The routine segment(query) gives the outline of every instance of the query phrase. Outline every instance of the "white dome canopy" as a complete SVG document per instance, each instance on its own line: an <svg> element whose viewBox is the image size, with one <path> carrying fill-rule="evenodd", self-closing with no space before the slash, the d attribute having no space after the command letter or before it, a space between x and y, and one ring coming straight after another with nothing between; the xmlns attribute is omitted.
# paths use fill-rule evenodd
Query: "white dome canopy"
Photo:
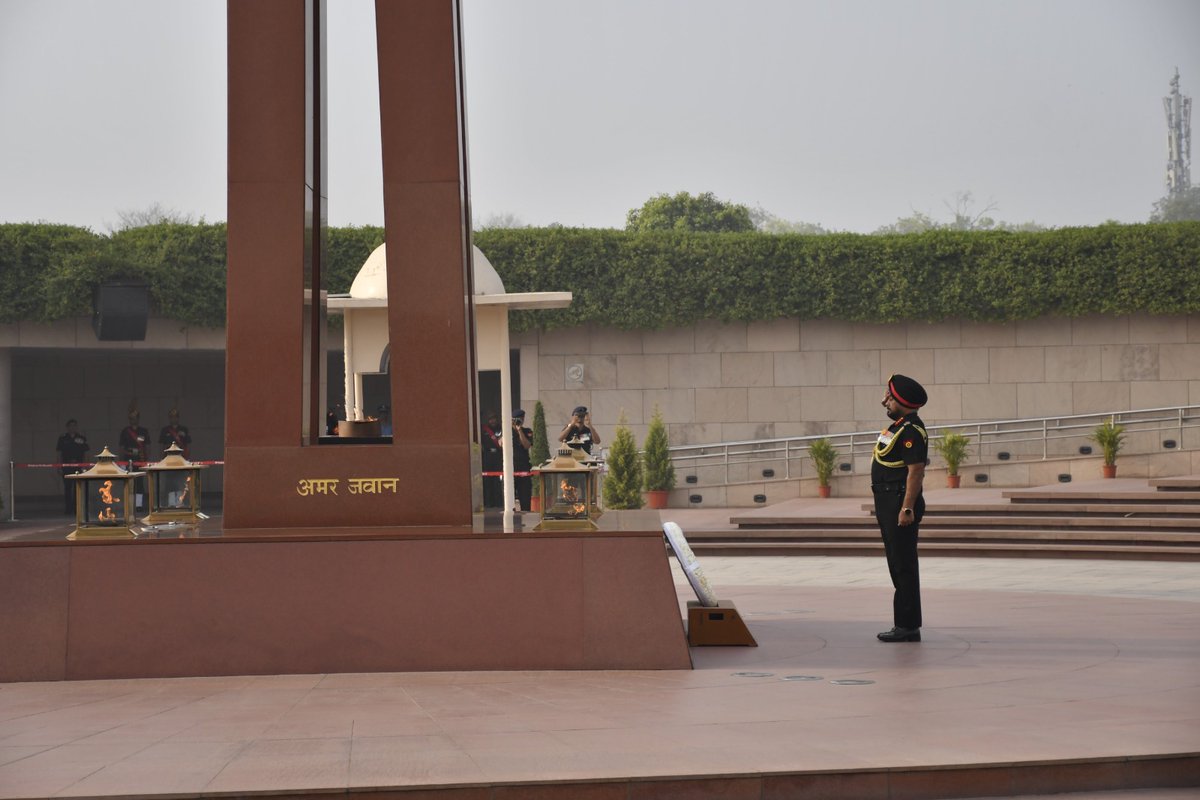
<svg viewBox="0 0 1200 800"><path fill-rule="evenodd" d="M352 299L387 299L386 264L386 244L381 244L369 256L359 271L350 288L349 294ZM475 245L472 245L475 295L505 295L505 288L498 274L485 255Z"/></svg>

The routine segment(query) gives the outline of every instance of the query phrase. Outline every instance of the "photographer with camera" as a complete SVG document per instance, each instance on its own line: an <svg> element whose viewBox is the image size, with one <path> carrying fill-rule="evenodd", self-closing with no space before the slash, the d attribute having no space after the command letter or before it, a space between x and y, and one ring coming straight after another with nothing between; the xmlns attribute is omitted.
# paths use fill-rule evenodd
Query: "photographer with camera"
<svg viewBox="0 0 1200 800"><path fill-rule="evenodd" d="M586 406L577 406L572 413L572 417L560 434L559 441L565 443L578 436L582 443L582 449L591 456L592 446L601 444L600 437L592 425L590 419L590 414Z"/></svg>
<svg viewBox="0 0 1200 800"><path fill-rule="evenodd" d="M533 433L532 429L524 427L526 412L522 409L518 409L513 412L512 426L513 460L513 467L514 473L528 473L531 468L530 451ZM514 475L514 488L516 497L522 511L531 511L532 479L530 475Z"/></svg>

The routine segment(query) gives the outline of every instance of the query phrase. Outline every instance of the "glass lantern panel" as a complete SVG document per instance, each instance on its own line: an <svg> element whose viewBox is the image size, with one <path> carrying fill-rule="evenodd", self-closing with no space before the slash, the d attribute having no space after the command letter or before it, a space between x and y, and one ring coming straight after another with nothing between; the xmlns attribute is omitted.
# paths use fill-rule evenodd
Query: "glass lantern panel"
<svg viewBox="0 0 1200 800"><path fill-rule="evenodd" d="M543 497L551 499L549 504L544 503L543 518L548 519L580 519L588 517L588 472L577 473L554 473L546 476L548 485Z"/></svg>
<svg viewBox="0 0 1200 800"><path fill-rule="evenodd" d="M193 475L190 470L159 471L156 476L156 507L161 510L191 510Z"/></svg>
<svg viewBox="0 0 1200 800"><path fill-rule="evenodd" d="M102 526L123 527L127 524L124 498L125 488L125 481L106 479L82 480L83 488L83 505L82 524L90 526Z"/></svg>

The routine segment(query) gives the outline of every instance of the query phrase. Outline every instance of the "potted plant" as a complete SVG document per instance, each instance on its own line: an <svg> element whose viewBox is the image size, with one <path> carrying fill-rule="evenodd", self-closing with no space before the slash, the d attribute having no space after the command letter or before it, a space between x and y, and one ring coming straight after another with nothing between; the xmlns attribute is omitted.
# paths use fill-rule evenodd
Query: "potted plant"
<svg viewBox="0 0 1200 800"><path fill-rule="evenodd" d="M818 481L818 497L827 498L831 496L830 480L836 465L838 452L827 438L821 438L812 442L809 448L809 455L812 460L817 473Z"/></svg>
<svg viewBox="0 0 1200 800"><path fill-rule="evenodd" d="M613 441L607 451L606 463L607 473L603 487L604 506L609 509L637 509L642 507L642 474L641 461L632 431L628 427L625 414L622 409L618 422Z"/></svg>
<svg viewBox="0 0 1200 800"><path fill-rule="evenodd" d="M1114 418L1110 418L1095 428L1093 432L1088 438L1096 443L1101 447L1103 455L1102 473L1104 478L1115 478L1116 474L1115 460L1122 447L1124 439L1124 426L1116 423Z"/></svg>
<svg viewBox="0 0 1200 800"><path fill-rule="evenodd" d="M530 451L530 463L535 469L550 459L544 408L540 400L535 402L533 421L533 432ZM530 508L531 512L541 512L541 482L535 474L532 484Z"/></svg>
<svg viewBox="0 0 1200 800"><path fill-rule="evenodd" d="M934 449L945 462L947 469L947 487L956 489L960 487L961 477L958 471L961 464L968 457L970 441L968 436L955 432L947 432L934 440Z"/></svg>
<svg viewBox="0 0 1200 800"><path fill-rule="evenodd" d="M669 492L674 487L676 478L674 465L670 455L667 430L657 405L645 439L643 460L644 472L643 477L647 500L647 506L652 509L666 509Z"/></svg>

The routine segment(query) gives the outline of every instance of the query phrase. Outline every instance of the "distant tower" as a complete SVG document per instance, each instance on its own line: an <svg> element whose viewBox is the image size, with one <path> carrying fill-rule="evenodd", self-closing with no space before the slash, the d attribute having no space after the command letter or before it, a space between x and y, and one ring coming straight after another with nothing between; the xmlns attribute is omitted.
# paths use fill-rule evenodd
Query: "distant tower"
<svg viewBox="0 0 1200 800"><path fill-rule="evenodd" d="M1190 143L1191 137L1190 126L1192 98L1180 95L1178 67L1170 84L1172 93L1163 99L1168 127L1168 159L1166 173L1166 184L1169 196L1174 196L1183 192L1190 188Z"/></svg>

